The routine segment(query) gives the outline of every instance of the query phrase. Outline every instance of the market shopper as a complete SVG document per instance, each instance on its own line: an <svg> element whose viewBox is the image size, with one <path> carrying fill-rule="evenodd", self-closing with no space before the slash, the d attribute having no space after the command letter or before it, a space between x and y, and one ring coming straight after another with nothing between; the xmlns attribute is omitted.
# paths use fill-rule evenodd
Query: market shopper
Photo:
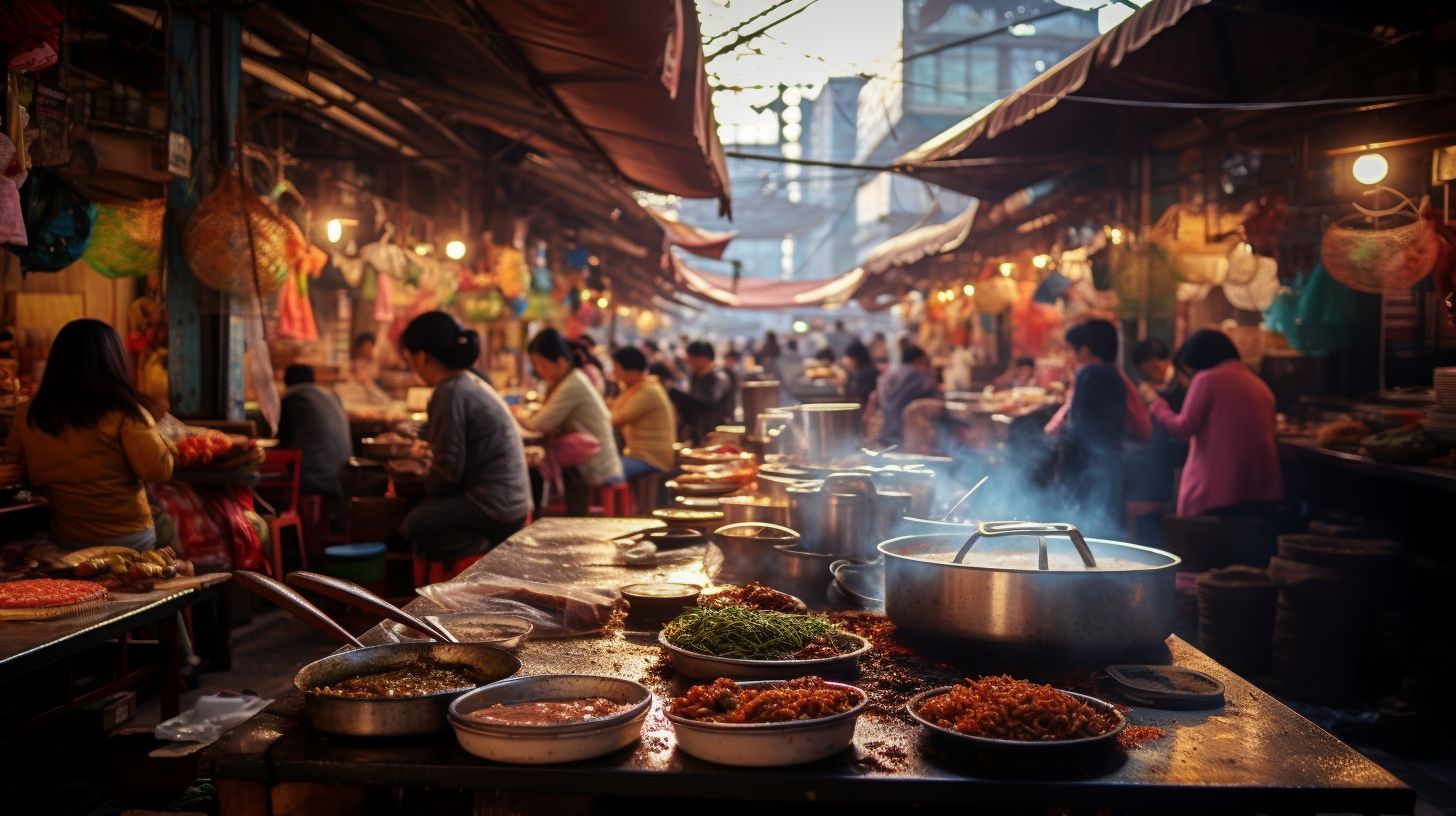
<svg viewBox="0 0 1456 816"><path fill-rule="evenodd" d="M625 347L616 351L613 356L615 376L622 388L611 407L611 423L621 433L624 443L622 462L624 476L629 480L651 473L663 473L672 468L674 461L673 445L676 440L676 415L667 392L657 377L647 373L647 359L637 348Z"/></svg>
<svg viewBox="0 0 1456 816"><path fill-rule="evenodd" d="M1119 342L1116 326L1106 320L1094 319L1071 327L1064 336L1076 368L1074 384L1065 409L1048 426L1048 432L1058 436L1057 482L1065 505L1064 510L1086 534L1117 537L1124 525L1124 476L1123 439L1127 427L1128 387L1114 363L1117 358Z"/></svg>
<svg viewBox="0 0 1456 816"><path fill-rule="evenodd" d="M712 345L706 341L699 340L688 344L686 358L688 369L691 375L688 391L674 390L671 395L683 423L684 435L693 444L701 444L709 433L732 418L734 399L731 379L715 362L715 353Z"/></svg>
<svg viewBox="0 0 1456 816"><path fill-rule="evenodd" d="M879 370L871 358L869 350L863 343L856 340L849 345L844 354L842 364L847 373L846 398L863 406L867 406L878 384Z"/></svg>
<svg viewBox="0 0 1456 816"><path fill-rule="evenodd" d="M306 365L291 365L285 370L284 383L286 390L281 400L278 430L279 449L301 451L300 491L303 495L322 497L327 516L337 524L343 520L344 506L339 473L352 454L352 445L347 414L337 396L316 383L314 369Z"/></svg>
<svg viewBox="0 0 1456 816"><path fill-rule="evenodd" d="M522 528L531 509L530 488L521 434L503 399L473 367L480 353L480 337L444 312L434 311L417 316L406 326L400 342L414 371L434 389L428 407L426 434L433 458L425 480L427 496L406 515L400 533L422 556L435 561L458 561L483 554Z"/></svg>
<svg viewBox="0 0 1456 816"><path fill-rule="evenodd" d="M1206 328L1191 335L1177 353L1176 364L1192 377L1181 410L1175 410L1164 397L1156 399L1150 407L1153 418L1176 438L1190 441L1190 449L1178 491L1177 511L1180 516L1257 514L1283 499L1283 486L1275 433L1276 400L1270 388L1242 363L1236 345L1224 333Z"/></svg>
<svg viewBox="0 0 1456 816"><path fill-rule="evenodd" d="M881 416L878 440L883 445L897 445L902 442L905 409L917 400L933 399L939 396L939 388L934 375L932 362L928 355L917 346L907 345L902 352L902 364L881 378L874 395L874 400Z"/></svg>
<svg viewBox="0 0 1456 816"><path fill-rule="evenodd" d="M541 331L528 343L527 352L535 372L548 386L546 398L539 411L521 419L522 427L547 435L548 469L553 475L559 467L567 515L587 515L591 489L623 480L623 472L612 428L610 413L601 395L581 369L581 358L558 330L548 328Z"/></svg>
<svg viewBox="0 0 1456 816"><path fill-rule="evenodd" d="M1169 509L1176 497L1177 473L1186 459L1188 447L1184 441L1174 438L1161 424L1154 422L1150 438L1145 441L1129 440L1125 447L1126 508L1128 532L1134 542L1157 546L1161 539L1161 518ZM1167 344L1158 338L1148 338L1139 343L1131 353L1131 363L1139 378L1138 389L1146 399L1164 398L1176 411L1181 406L1185 391L1176 373Z"/></svg>
<svg viewBox="0 0 1456 816"><path fill-rule="evenodd" d="M5 445L5 452L23 464L30 484L49 502L50 534L59 545L72 549L102 545L123 546L141 550L153 548L157 539L144 485L170 481L174 464L174 450L159 432L148 406L150 401L133 387L120 339L110 326L98 320L82 319L67 323L56 335L39 390L29 404L21 403Z"/></svg>

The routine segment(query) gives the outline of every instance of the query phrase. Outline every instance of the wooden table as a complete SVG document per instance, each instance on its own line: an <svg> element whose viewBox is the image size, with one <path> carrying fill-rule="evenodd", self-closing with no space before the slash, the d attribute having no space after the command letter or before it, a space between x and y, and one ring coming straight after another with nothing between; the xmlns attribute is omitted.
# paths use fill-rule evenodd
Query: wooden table
<svg viewBox="0 0 1456 816"><path fill-rule="evenodd" d="M95 611L51 620L0 622L0 684L16 679L34 670L76 655L99 644L153 623L162 623L157 627L162 665L125 671L121 676L97 689L72 699L60 709L41 713L36 719L43 719L65 709L85 704L127 687L154 671L161 670L163 719L180 714L181 678L181 647L178 627L169 624L183 610L218 597L222 584L230 579L230 573L214 573L195 577L172 579L151 592L134 594L114 593L110 601Z"/></svg>
<svg viewBox="0 0 1456 816"><path fill-rule="evenodd" d="M955 752L926 744L917 727L891 715L868 713L859 720L853 750L800 767L745 769L712 765L678 753L670 726L657 708L648 718L643 742L600 759L563 766L508 766L479 760L461 750L450 734L409 740L369 740L329 737L312 730L303 719L301 698L291 694L208 750L204 763L221 788L223 814L267 812L270 791L360 785L473 791L477 808L498 806L502 797L533 797L519 812L564 812L593 798L606 809L619 797L671 797L700 800L760 800L766 802L840 803L843 808L916 805L949 811L1058 808L1228 812L1267 810L1411 813L1415 794L1392 775L1181 640L1169 638L1171 661L1215 675L1227 685L1227 706L1209 712L1170 712L1135 707L1128 716L1131 723L1165 728L1167 737L1127 751L1116 748L1077 757L1027 761ZM527 528L481 560L456 581L487 572L613 587L644 580L706 580L699 562L643 569L613 565L608 538L642 526L634 520L545 519ZM649 669L660 654L651 634L615 633L598 637L532 641L519 653L526 673L602 673L642 681L664 696L682 688L654 678ZM382 642L378 627L365 635L368 642Z"/></svg>

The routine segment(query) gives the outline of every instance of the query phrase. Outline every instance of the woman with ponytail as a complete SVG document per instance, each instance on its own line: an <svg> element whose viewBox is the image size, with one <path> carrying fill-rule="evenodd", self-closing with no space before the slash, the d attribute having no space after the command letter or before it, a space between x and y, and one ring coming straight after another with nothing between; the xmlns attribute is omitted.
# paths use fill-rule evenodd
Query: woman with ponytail
<svg viewBox="0 0 1456 816"><path fill-rule="evenodd" d="M473 370L481 350L479 334L460 325L451 315L436 310L415 317L401 334L400 345L414 370L434 391L429 403L427 434L433 459L426 477L427 497L407 514L400 531L422 557L436 561L455 561L486 552L523 527L532 502L521 434L506 404L485 379Z"/></svg>
<svg viewBox="0 0 1456 816"><path fill-rule="evenodd" d="M624 475L616 444L609 411L601 394L581 370L579 354L558 330L548 328L541 331L528 344L527 351L536 374L548 384L547 395L540 411L522 421L523 427L547 435L550 457L560 468L567 515L587 515L589 500L589 488L621 481Z"/></svg>

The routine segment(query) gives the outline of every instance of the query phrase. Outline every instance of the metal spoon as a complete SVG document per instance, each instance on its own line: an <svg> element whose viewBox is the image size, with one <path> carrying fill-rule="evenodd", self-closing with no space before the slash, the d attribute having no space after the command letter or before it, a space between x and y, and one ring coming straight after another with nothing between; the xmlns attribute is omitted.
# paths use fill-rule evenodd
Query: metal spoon
<svg viewBox="0 0 1456 816"><path fill-rule="evenodd" d="M941 521L948 521L955 512L961 506L981 487L989 480L989 475L984 476L959 499L942 517Z"/></svg>

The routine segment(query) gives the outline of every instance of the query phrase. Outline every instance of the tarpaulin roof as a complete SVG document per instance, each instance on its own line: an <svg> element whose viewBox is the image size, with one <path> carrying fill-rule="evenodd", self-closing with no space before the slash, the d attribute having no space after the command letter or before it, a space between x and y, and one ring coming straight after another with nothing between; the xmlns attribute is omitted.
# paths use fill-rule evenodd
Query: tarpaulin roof
<svg viewBox="0 0 1456 816"><path fill-rule="evenodd" d="M786 281L759 278L741 277L735 282L732 276L706 272L690 267L680 258L673 254L672 263L677 278L694 294L713 303L736 308L766 310L839 305L848 301L865 278L864 269L857 269L836 278Z"/></svg>
<svg viewBox="0 0 1456 816"><path fill-rule="evenodd" d="M996 197L1102 156L1146 148L1161 133L1218 110L1265 102L1307 101L1294 91L1320 98L1343 97L1384 87L1363 70L1333 70L1399 41L1420 47L1411 36L1443 15L1436 3L1373 3L1366 0L1324 0L1318 3L1257 3L1244 0L1154 0L1131 17L1008 96L992 104L896 160L899 169L935 183L983 197Z"/></svg>
<svg viewBox="0 0 1456 816"><path fill-rule="evenodd" d="M703 229L680 221L664 214L647 205L642 208L662 227L667 242L697 256L715 259L721 259L729 243L735 236L735 232Z"/></svg>
<svg viewBox="0 0 1456 816"><path fill-rule="evenodd" d="M510 39L511 46L529 62L534 78L543 83L627 181L647 189L694 198L718 198L726 210L729 200L726 163L713 114L696 11L690 0L636 0L627 4L585 0L495 0L480 4L482 13Z"/></svg>
<svg viewBox="0 0 1456 816"><path fill-rule="evenodd" d="M875 247L869 252L861 266L869 274L879 274L892 267L908 265L928 256L954 251L963 245L971 233L975 220L979 202L973 199L967 209L949 221L915 228L889 239Z"/></svg>

